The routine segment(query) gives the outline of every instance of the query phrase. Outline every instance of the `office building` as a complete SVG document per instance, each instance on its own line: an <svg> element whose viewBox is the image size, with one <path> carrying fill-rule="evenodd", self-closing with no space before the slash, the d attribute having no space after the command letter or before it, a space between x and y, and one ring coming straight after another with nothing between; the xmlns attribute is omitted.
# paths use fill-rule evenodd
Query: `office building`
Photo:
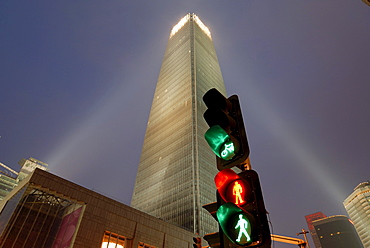
<svg viewBox="0 0 370 248"><path fill-rule="evenodd" d="M312 238L315 246L317 248L322 248L318 237L315 229L312 222L316 220L322 219L326 217L326 215L321 212L318 212L308 215L305 216L306 221Z"/></svg>
<svg viewBox="0 0 370 248"><path fill-rule="evenodd" d="M312 222L315 229L316 233L319 238L320 244L322 248L364 248L355 229L353 225L347 217L343 215L337 215L335 216L330 216L322 219L316 220Z"/></svg>
<svg viewBox="0 0 370 248"><path fill-rule="evenodd" d="M28 159L21 159L18 163L21 167L21 169L19 173L17 178L21 181L29 175L37 168L48 171L48 164L45 163L32 157Z"/></svg>
<svg viewBox="0 0 370 248"><path fill-rule="evenodd" d="M0 163L0 201L11 191L17 186L20 181L21 181L34 171L37 168L48 171L48 164L42 162L34 158L25 159L23 157L18 163L21 167L20 173L14 170L2 163Z"/></svg>
<svg viewBox="0 0 370 248"><path fill-rule="evenodd" d="M208 128L203 118L203 114L206 108L202 100L203 95L211 88L215 88L226 95L223 79L210 32L196 14L188 14L173 27L170 33L154 95L146 132L132 199L131 206L149 214L175 224L187 230L201 235L217 230L217 223L206 210L202 209L202 205L214 202L216 189L213 180L217 172L215 156L204 139L204 134Z"/></svg>
<svg viewBox="0 0 370 248"><path fill-rule="evenodd" d="M4 168L5 164L0 163L1 168L2 167L0 171L0 201L15 187L17 186L18 182L17 178L12 174L7 171L5 166L5 171Z"/></svg>
<svg viewBox="0 0 370 248"><path fill-rule="evenodd" d="M192 247L194 234L183 229L132 208L109 198L68 181L43 170L36 169L32 174L19 183L17 187L0 202L0 247L35 248L114 248L187 248Z"/></svg>
<svg viewBox="0 0 370 248"><path fill-rule="evenodd" d="M345 200L343 204L349 216L353 222L355 227L362 242L365 248L370 248L370 180L359 184L354 190Z"/></svg>

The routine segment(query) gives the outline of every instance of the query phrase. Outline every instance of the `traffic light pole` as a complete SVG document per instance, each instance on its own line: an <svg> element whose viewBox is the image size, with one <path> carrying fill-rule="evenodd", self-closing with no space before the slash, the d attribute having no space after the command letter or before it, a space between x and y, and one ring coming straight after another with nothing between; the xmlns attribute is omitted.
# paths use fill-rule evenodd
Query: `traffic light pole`
<svg viewBox="0 0 370 248"><path fill-rule="evenodd" d="M309 232L302 228L302 232L297 233L297 237L298 236L301 234L303 234L305 241L307 244L308 248L310 248L307 238L307 235L305 234L309 233Z"/></svg>
<svg viewBox="0 0 370 248"><path fill-rule="evenodd" d="M280 242L288 244L293 244L297 245L301 248L306 248L307 241L306 243L304 240L296 238L294 238L286 236L271 234L271 240L276 242Z"/></svg>
<svg viewBox="0 0 370 248"><path fill-rule="evenodd" d="M249 157L238 167L243 171L248 170L252 170L252 167L250 162L250 158Z"/></svg>

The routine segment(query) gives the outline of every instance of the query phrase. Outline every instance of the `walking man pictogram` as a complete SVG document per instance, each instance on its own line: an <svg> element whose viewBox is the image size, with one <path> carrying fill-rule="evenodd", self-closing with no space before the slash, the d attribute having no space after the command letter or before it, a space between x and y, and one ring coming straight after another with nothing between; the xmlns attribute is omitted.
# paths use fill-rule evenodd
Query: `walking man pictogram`
<svg viewBox="0 0 370 248"><path fill-rule="evenodd" d="M248 241L252 240L251 239L247 231L248 225L249 223L244 219L242 214L239 214L239 222L238 220L236 227L235 225L235 229L238 229L238 227L240 228L238 236L239 237L235 240L239 243L243 235L244 234L247 240Z"/></svg>

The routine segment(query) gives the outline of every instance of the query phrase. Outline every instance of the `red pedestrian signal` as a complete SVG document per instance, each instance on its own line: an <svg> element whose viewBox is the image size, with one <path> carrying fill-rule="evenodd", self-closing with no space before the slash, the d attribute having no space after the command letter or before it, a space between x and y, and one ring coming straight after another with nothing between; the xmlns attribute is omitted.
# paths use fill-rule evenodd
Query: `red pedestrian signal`
<svg viewBox="0 0 370 248"><path fill-rule="evenodd" d="M252 191L250 186L248 182L240 178L240 176L230 169L224 169L217 174L215 178L215 182L218 192L222 199L226 202L231 202L238 206L241 206L247 203L250 199Z"/></svg>

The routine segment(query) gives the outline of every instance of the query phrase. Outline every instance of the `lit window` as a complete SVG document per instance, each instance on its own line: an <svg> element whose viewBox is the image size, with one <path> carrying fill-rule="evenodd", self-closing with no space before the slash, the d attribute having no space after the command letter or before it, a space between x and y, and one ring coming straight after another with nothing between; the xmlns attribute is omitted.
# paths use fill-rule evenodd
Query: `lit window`
<svg viewBox="0 0 370 248"><path fill-rule="evenodd" d="M124 248L125 246L125 237L119 235L106 231L105 230L104 234L101 248Z"/></svg>

